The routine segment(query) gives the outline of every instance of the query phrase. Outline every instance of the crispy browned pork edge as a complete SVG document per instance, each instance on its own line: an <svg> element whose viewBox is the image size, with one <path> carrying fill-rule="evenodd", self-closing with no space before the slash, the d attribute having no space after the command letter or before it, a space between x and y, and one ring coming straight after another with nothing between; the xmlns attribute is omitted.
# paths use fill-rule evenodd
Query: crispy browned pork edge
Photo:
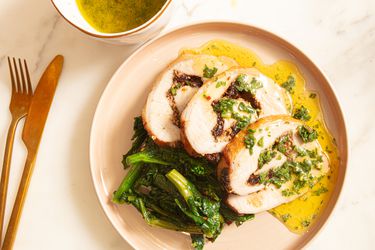
<svg viewBox="0 0 375 250"><path fill-rule="evenodd" d="M179 141L169 142L164 141L159 139L153 132L150 127L146 118L147 109L148 105L147 104L149 100L149 96L152 91L157 87L166 71L170 70L176 64L180 62L196 56L195 54L182 54L174 60L168 64L168 66L161 72L159 74L152 85L152 88L147 97L147 99L143 109L142 110L142 119L144 127L148 133L155 142L156 143L161 146L177 147L181 144Z"/></svg>

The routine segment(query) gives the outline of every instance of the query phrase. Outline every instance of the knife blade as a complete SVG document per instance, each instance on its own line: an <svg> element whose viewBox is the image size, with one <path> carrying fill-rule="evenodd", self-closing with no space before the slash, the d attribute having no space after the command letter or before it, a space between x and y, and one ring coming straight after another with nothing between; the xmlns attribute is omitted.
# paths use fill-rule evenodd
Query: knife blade
<svg viewBox="0 0 375 250"><path fill-rule="evenodd" d="M4 250L12 249L14 243L26 196L34 167L36 157L49 111L55 92L62 69L64 59L60 54L53 59L44 72L37 86L29 108L28 115L25 122L22 137L27 149L27 156L19 187L14 205L6 233L3 244L1 249Z"/></svg>
<svg viewBox="0 0 375 250"><path fill-rule="evenodd" d="M62 55L57 55L48 66L42 76L36 88L29 110L28 115L25 122L23 131L22 138L27 148L29 153L32 151L37 152L44 128L57 85L59 77L61 73L64 59Z"/></svg>

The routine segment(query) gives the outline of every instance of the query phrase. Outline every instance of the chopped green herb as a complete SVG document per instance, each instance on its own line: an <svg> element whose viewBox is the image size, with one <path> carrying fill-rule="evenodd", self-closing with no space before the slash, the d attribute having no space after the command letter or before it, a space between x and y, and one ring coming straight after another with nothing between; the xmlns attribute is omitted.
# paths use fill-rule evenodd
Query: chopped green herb
<svg viewBox="0 0 375 250"><path fill-rule="evenodd" d="M282 218L283 222L285 222L292 216L288 213L286 214L284 214L280 217Z"/></svg>
<svg viewBox="0 0 375 250"><path fill-rule="evenodd" d="M244 141L246 148L248 148L251 155L253 154L253 148L256 142L256 138L254 136L255 130L249 129L247 135L245 137Z"/></svg>
<svg viewBox="0 0 375 250"><path fill-rule="evenodd" d="M297 152L297 156L301 156L302 157L307 155L307 153L306 149L302 147L294 146L293 150L294 148L294 152L295 151Z"/></svg>
<svg viewBox="0 0 375 250"><path fill-rule="evenodd" d="M320 187L320 188L314 191L313 190L313 195L318 196L319 196L323 193L329 192L327 191L329 190L325 187Z"/></svg>
<svg viewBox="0 0 375 250"><path fill-rule="evenodd" d="M226 82L224 81L218 81L216 84L216 88L218 88L222 86L225 86L226 84Z"/></svg>
<svg viewBox="0 0 375 250"><path fill-rule="evenodd" d="M318 152L316 147L315 149L311 150L306 150L306 151L310 158L317 158L318 156Z"/></svg>
<svg viewBox="0 0 375 250"><path fill-rule="evenodd" d="M282 184L286 183L286 182L291 180L292 176L291 168L290 168L288 163L287 162L282 165L282 166L277 168L273 171L272 176L273 177L269 178L268 182L275 185L278 188L280 188Z"/></svg>
<svg viewBox="0 0 375 250"><path fill-rule="evenodd" d="M233 113L232 115L232 119L233 118L237 121L236 126L236 128L240 129L240 130L244 128L250 123L251 119L251 115L247 116L240 115L237 113Z"/></svg>
<svg viewBox="0 0 375 250"><path fill-rule="evenodd" d="M213 107L214 111L218 113L220 113L223 118L232 118L236 120L237 121L236 126L237 128L242 129L244 128L250 123L252 115L256 112L251 106L241 102L238 105L238 110L247 113L246 115L242 114L239 113L234 110L234 106L239 102L235 100L228 98L221 98Z"/></svg>
<svg viewBox="0 0 375 250"><path fill-rule="evenodd" d="M263 86L263 84L254 77L249 82L249 76L248 76L244 74L240 74L237 78L235 84L236 89L241 92L248 92L254 95L257 89L262 88Z"/></svg>
<svg viewBox="0 0 375 250"><path fill-rule="evenodd" d="M309 115L309 110L305 107L303 105L299 108L297 108L294 112L294 113L293 117L297 119L305 121L309 121L311 118L310 113Z"/></svg>
<svg viewBox="0 0 375 250"><path fill-rule="evenodd" d="M203 70L203 75L205 78L209 78L213 77L216 73L218 69L216 67L210 68L206 67L208 66L206 64Z"/></svg>
<svg viewBox="0 0 375 250"><path fill-rule="evenodd" d="M286 89L289 93L293 93L293 89L295 86L295 77L293 75L289 75L286 82L282 83L281 86Z"/></svg>
<svg viewBox="0 0 375 250"><path fill-rule="evenodd" d="M261 174L260 172L259 179L259 183L261 184L265 184L267 179L268 172L262 172Z"/></svg>
<svg viewBox="0 0 375 250"><path fill-rule="evenodd" d="M170 92L172 96L176 96L177 92L178 89L182 87L182 84L180 83L178 83L174 85L170 88L169 92Z"/></svg>
<svg viewBox="0 0 375 250"><path fill-rule="evenodd" d="M315 93L310 93L309 98L314 99L316 98L317 94Z"/></svg>
<svg viewBox="0 0 375 250"><path fill-rule="evenodd" d="M216 112L220 113L222 117L226 118L230 118L233 111L233 107L236 102L234 99L226 98L221 98L213 107L215 112Z"/></svg>
<svg viewBox="0 0 375 250"><path fill-rule="evenodd" d="M282 195L286 197L293 196L291 195L297 194L295 192L289 189L286 189L282 191Z"/></svg>
<svg viewBox="0 0 375 250"><path fill-rule="evenodd" d="M258 159L258 167L259 169L263 167L263 166L269 162L276 156L276 152L271 150L266 150L262 152L261 152Z"/></svg>
<svg viewBox="0 0 375 250"><path fill-rule="evenodd" d="M285 155L288 154L289 148L291 145L292 137L291 133L287 133L287 134L280 137L274 145L274 149L278 149L277 150Z"/></svg>
<svg viewBox="0 0 375 250"><path fill-rule="evenodd" d="M305 160L302 162L298 162L288 161L284 162L281 166L267 172L260 180L260 184L272 184L279 188L285 183L293 180L291 189L286 189L282 191L282 196L290 196L299 193L299 190L307 186L312 187L314 183L314 179L311 173L312 164L310 160Z"/></svg>
<svg viewBox="0 0 375 250"><path fill-rule="evenodd" d="M304 227L308 227L309 226L311 222L309 220L305 220L301 222L301 225Z"/></svg>
<svg viewBox="0 0 375 250"><path fill-rule="evenodd" d="M262 137L258 140L257 144L259 147L263 147L264 145L264 137Z"/></svg>
<svg viewBox="0 0 375 250"><path fill-rule="evenodd" d="M242 111L248 113L255 113L255 111L250 104L245 104L244 102L240 102L238 108L239 111Z"/></svg>
<svg viewBox="0 0 375 250"><path fill-rule="evenodd" d="M298 132L301 138L305 143L314 141L315 140L318 138L318 134L316 130L309 128L306 126L303 125L298 127Z"/></svg>
<svg viewBox="0 0 375 250"><path fill-rule="evenodd" d="M246 116L242 115L240 115L237 113L233 113L231 117L237 121L236 126L236 128L240 129L240 130L244 128L250 123L251 119L251 115Z"/></svg>

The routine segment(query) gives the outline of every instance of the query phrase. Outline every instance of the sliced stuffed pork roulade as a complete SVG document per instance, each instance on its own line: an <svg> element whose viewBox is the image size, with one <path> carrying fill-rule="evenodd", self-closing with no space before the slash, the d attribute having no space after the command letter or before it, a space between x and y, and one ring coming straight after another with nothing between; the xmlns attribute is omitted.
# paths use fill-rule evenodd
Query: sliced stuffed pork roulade
<svg viewBox="0 0 375 250"><path fill-rule="evenodd" d="M184 54L170 64L166 70L161 73L148 96L148 98L142 114L142 119L145 127L148 132L156 142L161 145L176 146L180 140L180 114L184 109L187 103L202 85L204 81L238 64L233 60L226 57L219 57L208 55L200 55Z"/></svg>
<svg viewBox="0 0 375 250"><path fill-rule="evenodd" d="M236 67L226 71L214 78L206 82L192 98L183 112L181 116L181 138L186 150L193 155L203 155L207 157L218 155L233 137L242 129L250 123L255 121L261 117L277 114L289 114L291 106L290 96L286 91L269 78L260 73L256 68L244 68Z"/></svg>
<svg viewBox="0 0 375 250"><path fill-rule="evenodd" d="M217 170L218 177L230 194L227 199L227 204L239 213L256 213L267 210L295 199L305 193L317 182L318 178L326 174L329 169L328 158L324 153L317 139L317 132L305 125L300 121L284 115L265 117L250 125L239 133L225 148Z"/></svg>

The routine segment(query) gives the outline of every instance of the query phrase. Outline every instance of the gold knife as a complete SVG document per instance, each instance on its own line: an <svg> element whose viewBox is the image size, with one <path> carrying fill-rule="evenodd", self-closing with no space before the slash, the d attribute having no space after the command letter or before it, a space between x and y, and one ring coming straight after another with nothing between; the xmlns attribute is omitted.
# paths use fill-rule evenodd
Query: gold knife
<svg viewBox="0 0 375 250"><path fill-rule="evenodd" d="M22 138L26 147L28 152L26 161L21 180L16 198L10 219L4 240L2 250L7 250L12 249L15 239L25 200L34 166L37 153L47 117L54 95L61 72L64 60L62 55L58 55L53 59L44 72L36 88L23 129Z"/></svg>

